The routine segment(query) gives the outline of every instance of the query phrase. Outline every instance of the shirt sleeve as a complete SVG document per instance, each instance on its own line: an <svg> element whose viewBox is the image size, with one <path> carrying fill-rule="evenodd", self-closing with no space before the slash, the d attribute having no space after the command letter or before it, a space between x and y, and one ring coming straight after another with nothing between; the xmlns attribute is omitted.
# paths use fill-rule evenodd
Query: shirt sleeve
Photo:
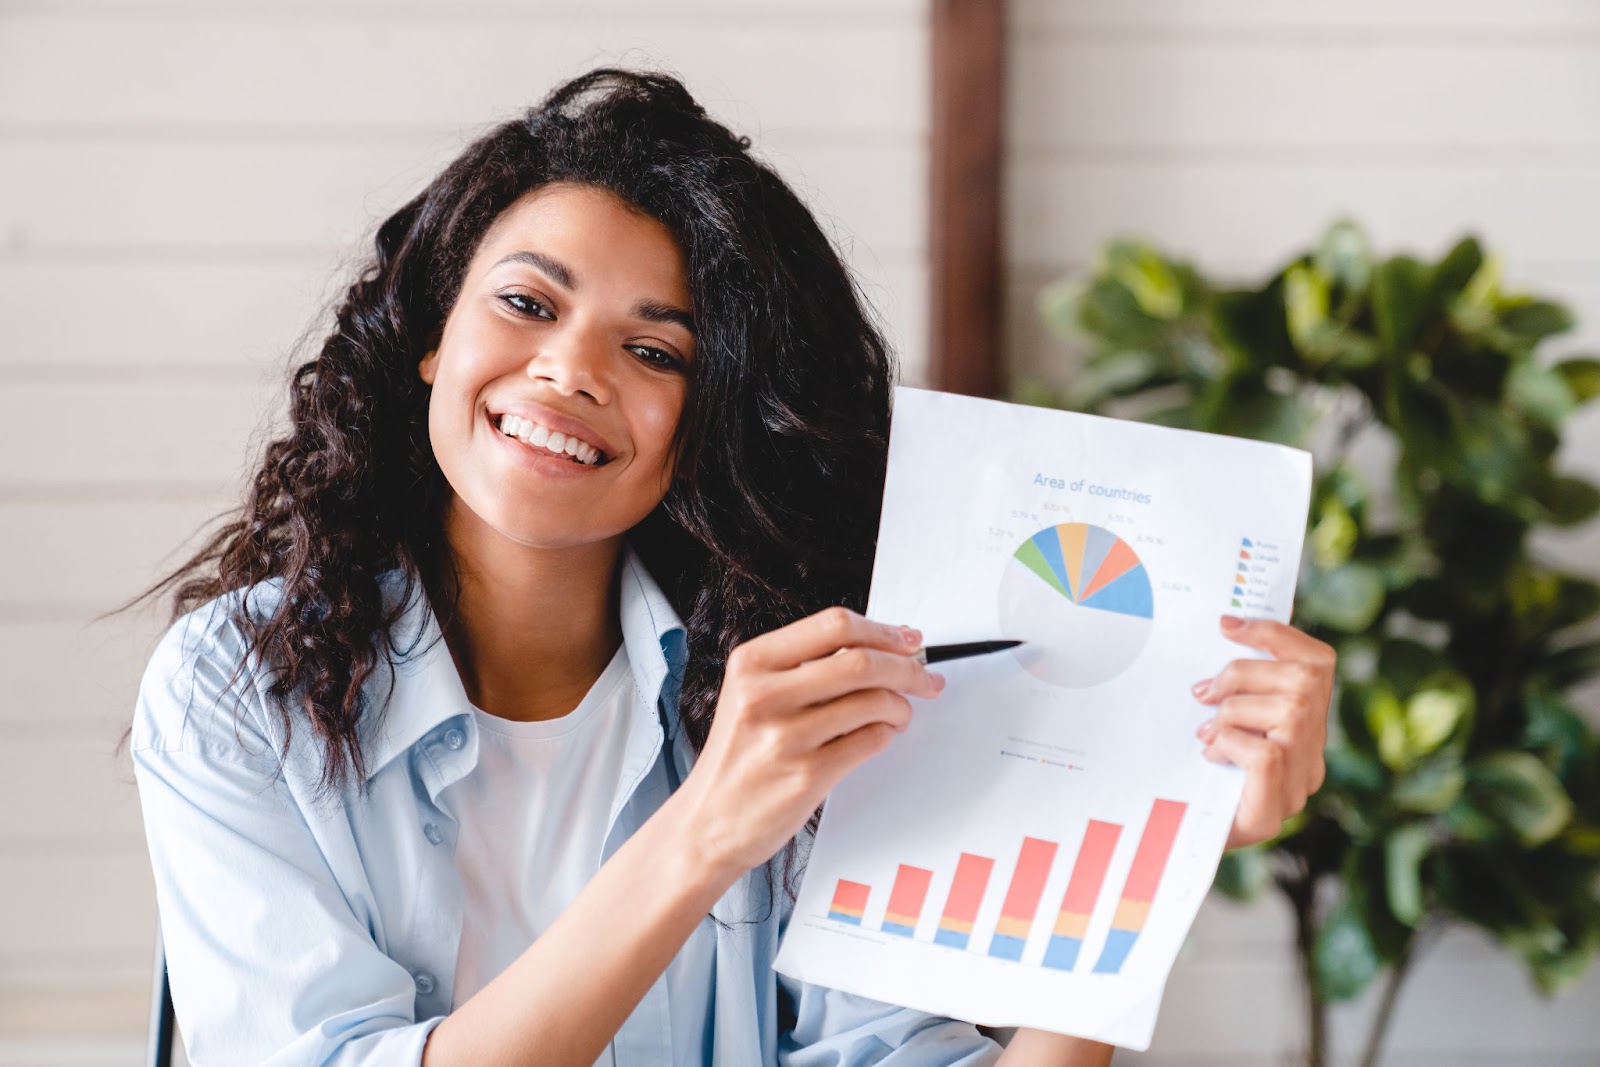
<svg viewBox="0 0 1600 1067"><path fill-rule="evenodd" d="M780 1017L793 1019L793 1027L780 1027L777 1056L780 1067L861 1067L881 1064L890 1067L988 1067L1000 1058L1002 1046L979 1032L974 1024L882 1002L778 974L778 995L788 1003ZM814 838L808 830L797 836L797 862L803 867ZM780 890L780 937L792 915L793 899Z"/></svg>
<svg viewBox="0 0 1600 1067"><path fill-rule="evenodd" d="M790 997L795 1020L792 1030L779 1036L778 1057L779 1067L860 1067L874 1064L897 1067L977 1067L995 1064L1002 1051L998 1044L978 1031L973 1024L884 1003L779 975L780 994Z"/></svg>
<svg viewBox="0 0 1600 1067"><path fill-rule="evenodd" d="M233 627L200 627L192 613L167 630L147 668L137 697L131 751L152 867L173 1004L190 1061L198 1067L227 1064L336 1065L420 1064L426 1038L443 1016L417 1021L415 981L405 968L382 952L343 896L298 805L284 785L260 718L261 703L248 671L229 689L241 644Z"/></svg>

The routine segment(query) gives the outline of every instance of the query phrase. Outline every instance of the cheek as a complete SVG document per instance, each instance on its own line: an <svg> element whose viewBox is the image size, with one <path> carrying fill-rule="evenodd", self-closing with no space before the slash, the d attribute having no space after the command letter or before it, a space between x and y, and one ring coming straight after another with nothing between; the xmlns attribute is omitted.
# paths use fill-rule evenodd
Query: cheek
<svg viewBox="0 0 1600 1067"><path fill-rule="evenodd" d="M685 390L681 385L670 392L664 391L635 409L632 432L640 455L665 470L669 466L672 438L683 410Z"/></svg>

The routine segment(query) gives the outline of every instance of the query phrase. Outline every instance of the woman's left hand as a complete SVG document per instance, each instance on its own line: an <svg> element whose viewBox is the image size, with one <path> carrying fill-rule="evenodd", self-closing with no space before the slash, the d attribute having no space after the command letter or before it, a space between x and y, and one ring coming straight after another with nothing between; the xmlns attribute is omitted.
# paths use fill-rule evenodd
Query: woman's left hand
<svg viewBox="0 0 1600 1067"><path fill-rule="evenodd" d="M1194 685L1193 692L1202 704L1217 708L1216 714L1197 729L1207 759L1236 764L1247 771L1243 792L1226 849L1258 843L1277 836L1285 820L1301 811L1325 779L1324 751L1337 655L1330 646L1289 625L1268 619L1222 616L1222 633L1232 641L1268 652L1274 659L1239 659L1231 661L1217 676Z"/></svg>

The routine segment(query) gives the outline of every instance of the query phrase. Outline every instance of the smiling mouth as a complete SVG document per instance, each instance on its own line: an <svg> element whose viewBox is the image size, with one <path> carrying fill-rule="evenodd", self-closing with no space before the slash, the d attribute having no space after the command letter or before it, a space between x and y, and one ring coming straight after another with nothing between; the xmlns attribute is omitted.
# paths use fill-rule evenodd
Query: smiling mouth
<svg viewBox="0 0 1600 1067"><path fill-rule="evenodd" d="M607 464L612 458L592 444L516 415L504 414L490 418L499 432L506 436L514 438L535 449L547 452L553 457L562 458L579 465L598 467Z"/></svg>

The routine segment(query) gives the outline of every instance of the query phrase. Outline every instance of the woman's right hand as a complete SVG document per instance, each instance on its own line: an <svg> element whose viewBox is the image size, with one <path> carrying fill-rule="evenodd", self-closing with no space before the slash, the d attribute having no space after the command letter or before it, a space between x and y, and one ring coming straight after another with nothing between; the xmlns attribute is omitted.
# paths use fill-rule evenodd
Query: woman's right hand
<svg viewBox="0 0 1600 1067"><path fill-rule="evenodd" d="M676 795L708 867L732 878L769 859L798 832L833 787L847 773L883 748L910 723L910 696L933 698L943 689L944 679L912 657L922 642L918 631L873 621L843 607L831 607L737 645L729 656L710 733L693 769Z"/></svg>

